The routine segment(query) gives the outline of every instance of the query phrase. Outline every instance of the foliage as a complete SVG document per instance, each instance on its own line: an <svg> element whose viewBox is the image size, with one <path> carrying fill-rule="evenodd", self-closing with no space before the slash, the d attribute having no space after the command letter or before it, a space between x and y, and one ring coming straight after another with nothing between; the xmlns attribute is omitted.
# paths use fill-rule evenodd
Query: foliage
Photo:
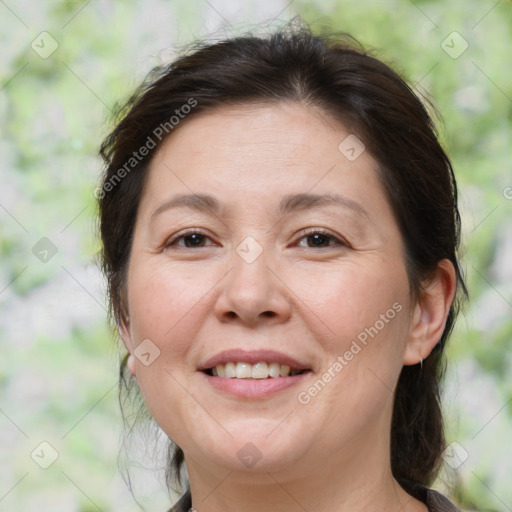
<svg viewBox="0 0 512 512"><path fill-rule="evenodd" d="M55 511L139 510L119 477L116 462L121 426L116 398L117 348L105 323L104 287L93 261L99 247L95 231L95 200L93 194L102 165L96 155L99 142L108 129L107 119L151 67L170 56L164 50L227 27L228 31L251 28L253 21L269 19L285 7L250 0L232 12L228 2L185 1L59 2L25 2L0 2L0 119L2 130L0 169L2 184L0 191L0 342L5 363L0 369L0 449L9 462L0 467L0 509L5 510L36 510L45 502ZM509 2L464 1L311 1L294 0L279 18L300 14L318 30L346 30L407 76L418 92L430 94L442 114L441 137L453 161L460 185L464 227L463 260L472 299L451 340L446 399L449 441L457 441L468 453L468 459L456 472L444 471L443 481L454 485L454 494L462 505L488 511L512 508L511 461L507 456L512 428L512 317L512 243L510 149L511 86L509 70L511 31ZM168 497L148 479L136 493L140 503L152 510L165 510ZM60 457L47 469L41 469L29 455L43 441L50 442ZM469 47L455 59L444 50L464 43L452 33L457 31ZM57 252L45 262L44 251L54 246ZM45 59L40 56L55 43L59 46Z"/></svg>

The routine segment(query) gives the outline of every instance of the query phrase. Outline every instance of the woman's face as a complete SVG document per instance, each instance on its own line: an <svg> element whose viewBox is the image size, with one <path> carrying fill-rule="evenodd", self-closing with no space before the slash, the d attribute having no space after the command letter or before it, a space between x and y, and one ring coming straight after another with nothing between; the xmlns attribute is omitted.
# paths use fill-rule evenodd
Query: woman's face
<svg viewBox="0 0 512 512"><path fill-rule="evenodd" d="M194 116L180 125L151 161L147 183L139 207L127 277L128 324L122 328L123 339L135 358L136 378L151 413L163 430L184 450L188 467L198 462L211 468L270 471L288 468L293 472L309 471L333 458L339 462L387 448L394 390L410 338L412 310L401 235L377 175L377 164L354 135L333 121L295 104L233 107ZM288 376L286 365L303 373Z"/></svg>

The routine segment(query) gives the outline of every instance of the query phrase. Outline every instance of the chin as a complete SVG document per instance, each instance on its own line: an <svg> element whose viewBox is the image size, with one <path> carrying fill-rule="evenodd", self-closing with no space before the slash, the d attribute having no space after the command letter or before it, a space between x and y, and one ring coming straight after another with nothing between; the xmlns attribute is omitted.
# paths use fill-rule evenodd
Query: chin
<svg viewBox="0 0 512 512"><path fill-rule="evenodd" d="M224 426L231 436L227 432L220 428L208 435L203 429L198 433L196 446L190 451L203 459L209 459L215 464L227 469L235 471L268 472L275 472L293 467L302 456L304 448L304 434L298 431L293 433L290 428L285 428L275 420L262 422L255 419L239 422L235 425L226 422ZM188 444L190 445L191 437L189 432Z"/></svg>

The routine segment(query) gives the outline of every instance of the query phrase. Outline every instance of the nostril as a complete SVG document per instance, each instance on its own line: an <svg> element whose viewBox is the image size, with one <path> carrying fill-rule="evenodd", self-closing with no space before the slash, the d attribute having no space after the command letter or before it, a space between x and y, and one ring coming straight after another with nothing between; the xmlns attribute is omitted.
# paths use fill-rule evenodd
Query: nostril
<svg viewBox="0 0 512 512"><path fill-rule="evenodd" d="M272 317L276 316L276 313L273 311L266 311L261 314L267 317Z"/></svg>

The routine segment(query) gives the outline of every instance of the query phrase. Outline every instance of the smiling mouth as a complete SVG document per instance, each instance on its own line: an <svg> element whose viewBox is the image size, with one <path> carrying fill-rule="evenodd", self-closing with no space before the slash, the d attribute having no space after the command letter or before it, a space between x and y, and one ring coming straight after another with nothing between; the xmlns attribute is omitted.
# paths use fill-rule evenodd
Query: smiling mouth
<svg viewBox="0 0 512 512"><path fill-rule="evenodd" d="M260 362L253 364L242 362L228 362L225 364L219 364L214 367L203 370L207 375L214 377L222 377L234 379L254 379L259 380L283 377L292 377L311 371L308 369L291 369L290 366L274 362Z"/></svg>

